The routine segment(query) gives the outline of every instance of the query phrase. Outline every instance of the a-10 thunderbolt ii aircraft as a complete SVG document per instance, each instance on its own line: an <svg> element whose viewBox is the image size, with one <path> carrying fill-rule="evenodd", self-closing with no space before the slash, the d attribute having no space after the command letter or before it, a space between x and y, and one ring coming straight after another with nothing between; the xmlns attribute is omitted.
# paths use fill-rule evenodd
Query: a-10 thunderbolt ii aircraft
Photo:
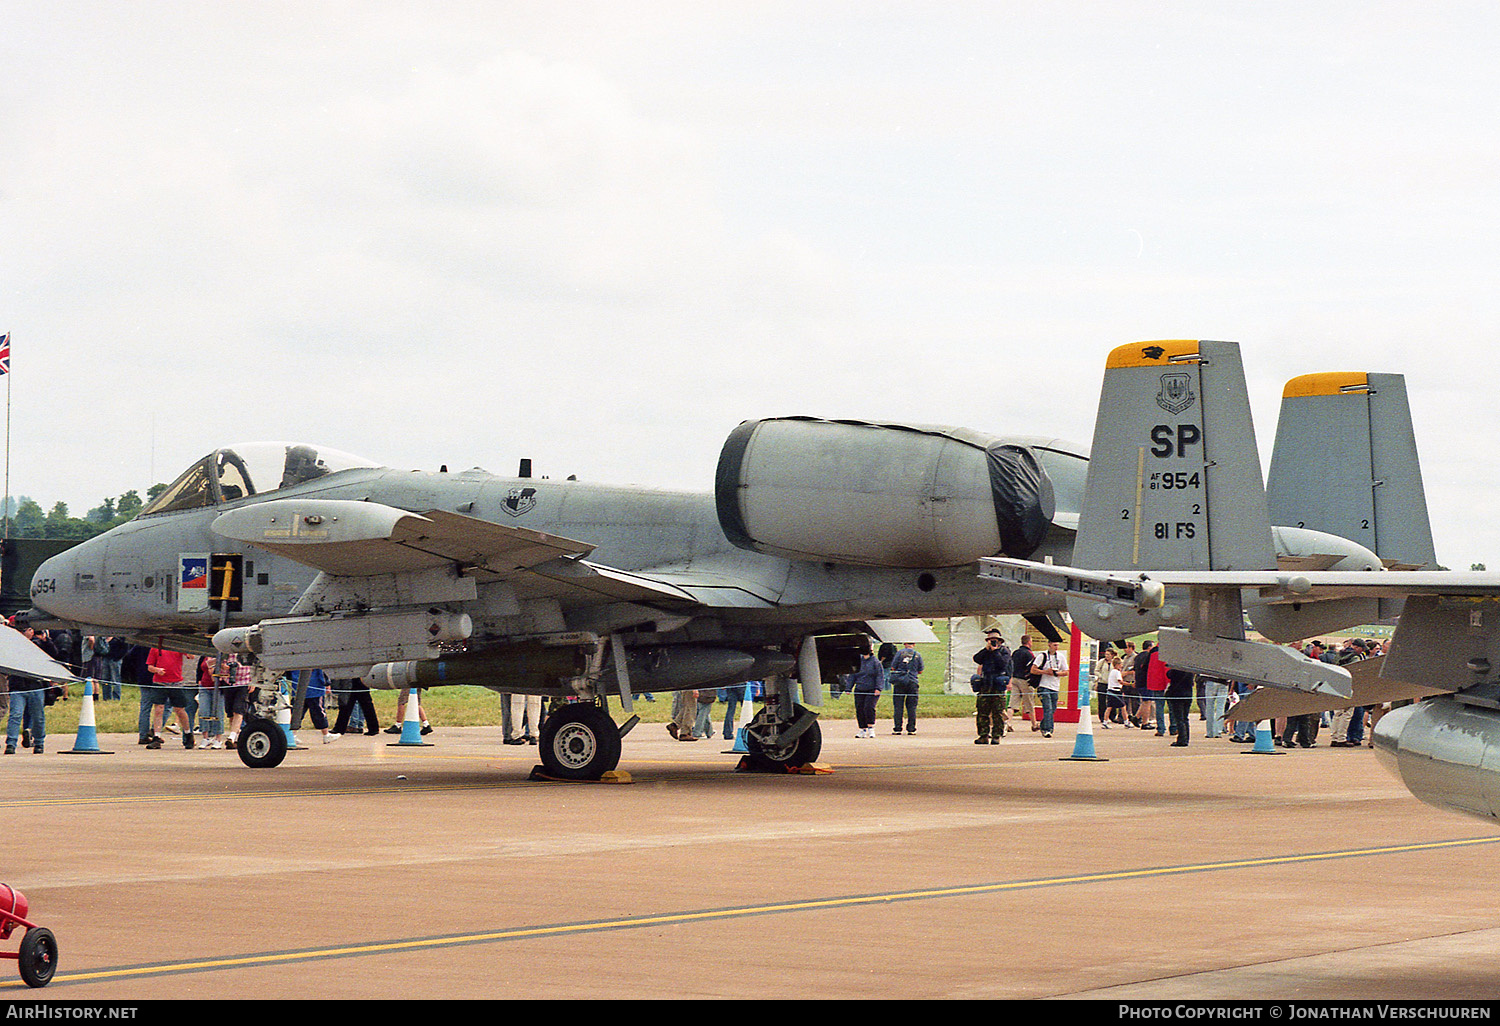
<svg viewBox="0 0 1500 1026"><path fill-rule="evenodd" d="M250 652L268 673L315 668L387 689L473 683L499 691L587 698L559 706L540 729L540 761L556 777L595 778L616 767L632 718L617 727L607 705L612 694L631 712L631 695L766 681L767 701L746 731L753 760L770 768L813 761L822 747L817 715L823 678L853 669L869 634L883 640L936 640L921 618L997 611L1027 614L1046 632L1051 598L1024 586L997 591L974 576L974 560L997 553L1067 557L1087 464L1081 449L1059 440L996 437L959 429L787 418L744 422L724 443L712 494L689 494L531 477L503 478L477 470L455 473L399 470L321 447L275 443L218 448L191 466L131 522L47 560L32 581L33 625L74 627L188 652ZM250 765L275 765L285 752L278 729L262 715L240 732L239 753Z"/></svg>
<svg viewBox="0 0 1500 1026"><path fill-rule="evenodd" d="M1500 817L1500 574L1437 569L1403 379L1399 375L1354 373L1302 375L1285 387L1269 476L1263 484L1238 347L1224 342L1176 341L1118 347L1108 358L1072 567L1005 558L982 560L982 574L998 581L1054 590L1085 634L1107 640L1158 630L1163 662L1214 677L1263 684L1234 714L1243 720L1424 698L1383 715L1373 734L1379 756L1417 797L1433 805L1491 820ZM1400 614L1388 655L1345 668L1312 660L1283 645ZM1288 558L1281 541L1309 527L1344 537L1353 548L1343 557ZM1248 637L1247 623L1270 642Z"/></svg>
<svg viewBox="0 0 1500 1026"><path fill-rule="evenodd" d="M268 673L316 667L387 689L473 683L505 692L581 697L548 717L541 730L541 761L554 776L592 779L614 768L633 718L617 727L607 703L616 693L629 714L631 695L766 680L767 702L746 731L753 759L769 768L804 763L818 756L821 682L850 669L867 634L891 641L927 628L914 618L1005 612L1027 614L1044 635L1054 628L1045 613L1063 604L1051 591L978 579L975 561L994 554L1069 563L1088 469L1078 446L1042 438L1002 438L954 428L780 417L746 422L732 432L722 448L712 494L684 494L527 477L397 470L331 450L279 443L218 448L188 469L133 521L48 560L32 580L35 624L74 626L195 653L252 652ZM1332 534L1287 528L1275 531L1277 552L1290 559L1333 560L1366 550ZM250 765L275 765L285 752L279 730L263 717L241 731L240 755Z"/></svg>

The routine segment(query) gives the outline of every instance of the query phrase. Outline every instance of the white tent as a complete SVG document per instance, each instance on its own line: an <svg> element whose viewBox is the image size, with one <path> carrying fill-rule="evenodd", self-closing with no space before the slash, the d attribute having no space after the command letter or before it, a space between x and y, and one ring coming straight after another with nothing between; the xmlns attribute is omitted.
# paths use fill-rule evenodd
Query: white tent
<svg viewBox="0 0 1500 1026"><path fill-rule="evenodd" d="M984 631L992 627L1000 630L1008 646L1012 649L1016 648L1022 635L1028 633L1035 635L1036 631L1020 615L987 615L949 619L948 662L944 683L944 692L950 694L973 694L969 681L977 669L972 657L985 646Z"/></svg>

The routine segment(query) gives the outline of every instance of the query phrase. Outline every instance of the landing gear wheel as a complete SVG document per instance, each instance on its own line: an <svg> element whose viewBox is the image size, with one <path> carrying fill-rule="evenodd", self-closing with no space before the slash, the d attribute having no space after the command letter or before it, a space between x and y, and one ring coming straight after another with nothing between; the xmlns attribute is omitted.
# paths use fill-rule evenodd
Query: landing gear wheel
<svg viewBox="0 0 1500 1026"><path fill-rule="evenodd" d="M237 741L237 750L243 763L252 768L270 768L279 765L284 759L287 749L286 737L280 726L271 720L262 718L249 718L243 724Z"/></svg>
<svg viewBox="0 0 1500 1026"><path fill-rule="evenodd" d="M571 780L596 780L617 767L621 753L621 741L618 727L605 711L594 705L570 704L561 707L544 721L539 734L539 752L544 770L549 776Z"/></svg>
<svg viewBox="0 0 1500 1026"><path fill-rule="evenodd" d="M23 937L18 954L20 975L27 985L34 988L44 987L52 978L56 970L58 958L58 947L53 933L46 928L34 927L27 930Z"/></svg>
<svg viewBox="0 0 1500 1026"><path fill-rule="evenodd" d="M747 746L755 768L762 771L784 772L788 767L804 765L815 761L821 752L821 731L819 723L815 721L789 745L768 746L758 738L755 729L756 723L752 722L747 732ZM799 718L807 711L802 705L796 705L794 719ZM766 715L764 711L756 716L757 721Z"/></svg>

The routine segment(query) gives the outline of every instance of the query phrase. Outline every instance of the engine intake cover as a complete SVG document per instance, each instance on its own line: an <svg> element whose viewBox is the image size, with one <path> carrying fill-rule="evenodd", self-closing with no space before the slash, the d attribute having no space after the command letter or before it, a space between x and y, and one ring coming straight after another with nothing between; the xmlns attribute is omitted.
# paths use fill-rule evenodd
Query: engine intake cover
<svg viewBox="0 0 1500 1026"><path fill-rule="evenodd" d="M733 431L722 449L716 477L716 502L721 529L736 546L790 558L895 568L957 567L997 553L1024 559L1040 546L1056 509L1052 482L1030 446L964 429L800 418L747 421Z"/></svg>

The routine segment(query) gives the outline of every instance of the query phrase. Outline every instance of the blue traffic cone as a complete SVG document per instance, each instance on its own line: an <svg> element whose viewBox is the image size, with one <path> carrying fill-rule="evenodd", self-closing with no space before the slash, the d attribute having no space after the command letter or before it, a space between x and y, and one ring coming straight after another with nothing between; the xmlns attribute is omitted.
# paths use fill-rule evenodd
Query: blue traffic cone
<svg viewBox="0 0 1500 1026"><path fill-rule="evenodd" d="M1092 728L1091 704L1083 703L1080 712L1079 729L1075 737L1075 746L1071 756L1062 758L1058 761L1109 761L1096 756Z"/></svg>
<svg viewBox="0 0 1500 1026"><path fill-rule="evenodd" d="M1255 742L1253 748L1243 754L1281 755L1286 753L1278 750L1274 746L1270 722L1264 721L1257 721Z"/></svg>
<svg viewBox="0 0 1500 1026"><path fill-rule="evenodd" d="M288 750L301 748L291 728L291 716L290 703L287 691L288 681L283 677L279 683L280 699L277 704L276 721L281 728L285 738Z"/></svg>
<svg viewBox="0 0 1500 1026"><path fill-rule="evenodd" d="M743 687L739 712L739 725L736 730L734 745L723 754L749 754L747 739L747 725L752 717L753 703L753 686L747 683Z"/></svg>
<svg viewBox="0 0 1500 1026"><path fill-rule="evenodd" d="M82 706L80 710L78 730L76 735L74 748L63 754L114 754L110 752L104 752L98 746L93 694L94 683L93 679L86 679Z"/></svg>
<svg viewBox="0 0 1500 1026"><path fill-rule="evenodd" d="M413 689L408 693L407 701L400 739L387 746L414 746L425 747L431 745L422 740L419 695L419 689Z"/></svg>

